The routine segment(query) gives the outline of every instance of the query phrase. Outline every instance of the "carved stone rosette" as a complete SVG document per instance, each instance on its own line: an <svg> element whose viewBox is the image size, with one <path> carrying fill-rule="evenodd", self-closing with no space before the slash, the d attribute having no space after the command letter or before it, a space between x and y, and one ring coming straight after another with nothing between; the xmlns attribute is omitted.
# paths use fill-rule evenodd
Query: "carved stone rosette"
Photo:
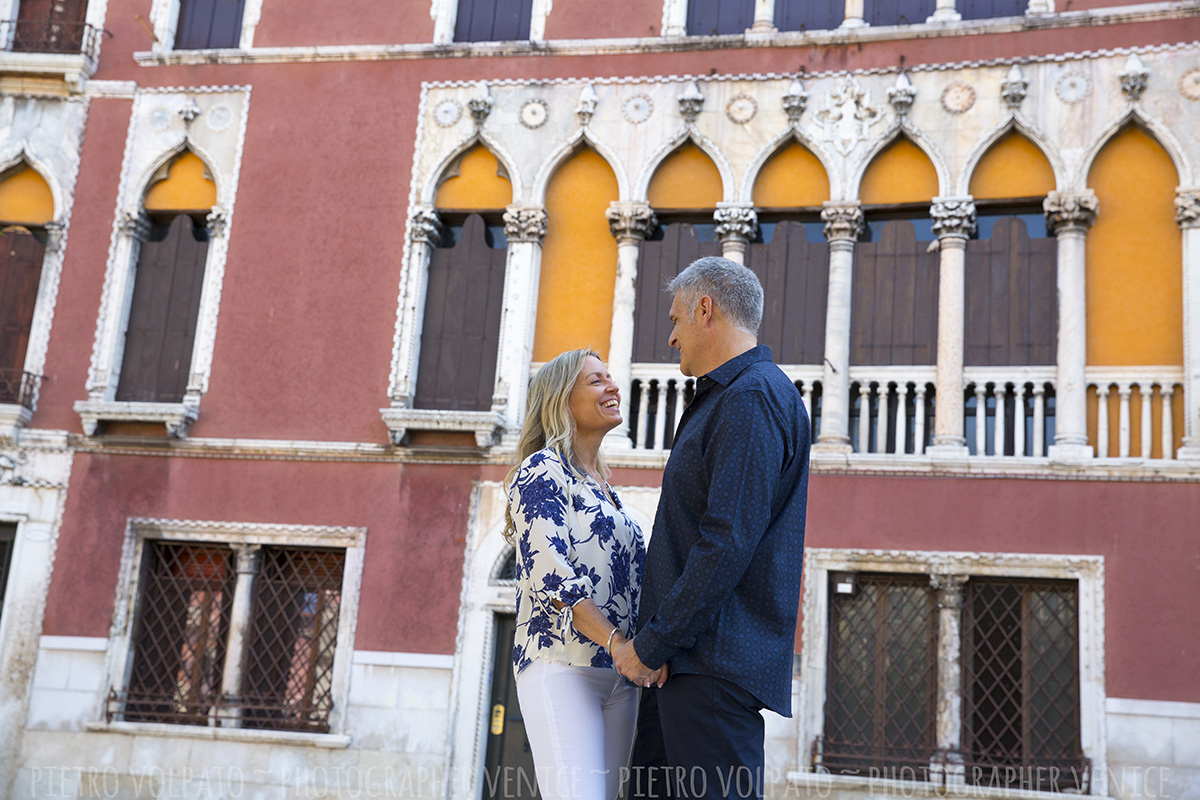
<svg viewBox="0 0 1200 800"><path fill-rule="evenodd" d="M1131 54L1126 61L1123 69L1118 76L1121 82L1122 91L1130 102L1138 102L1142 93L1145 91L1150 72L1136 54Z"/></svg>
<svg viewBox="0 0 1200 800"><path fill-rule="evenodd" d="M827 203L822 209L821 218L824 223L824 233L827 240L831 241L855 241L861 236L865 225L864 215L858 203L839 204Z"/></svg>
<svg viewBox="0 0 1200 800"><path fill-rule="evenodd" d="M931 207L930 214L933 219L932 231L940 239L947 237L968 238L975 232L977 226L976 219L976 211L972 198L943 198L935 201Z"/></svg>
<svg viewBox="0 0 1200 800"><path fill-rule="evenodd" d="M623 203L612 205L605 211L613 237L620 243L641 241L650 236L658 224L656 216L648 203Z"/></svg>
<svg viewBox="0 0 1200 800"><path fill-rule="evenodd" d="M755 237L758 225L756 212L753 207L747 206L728 205L719 207L714 211L715 233L721 241L731 241L747 243Z"/></svg>
<svg viewBox="0 0 1200 800"><path fill-rule="evenodd" d="M808 96L802 82L797 79L792 81L787 92L783 95L782 104L790 124L795 125L799 123L800 118L806 107Z"/></svg>
<svg viewBox="0 0 1200 800"><path fill-rule="evenodd" d="M695 81L690 81L677 98L681 115L688 124L693 124L702 108L705 98Z"/></svg>
<svg viewBox="0 0 1200 800"><path fill-rule="evenodd" d="M443 226L436 212L431 209L423 208L418 210L413 214L410 226L410 238L415 242L426 244L431 247L435 247L440 242L443 232Z"/></svg>
<svg viewBox="0 0 1200 800"><path fill-rule="evenodd" d="M1085 229L1093 226L1098 210L1098 199L1093 192L1064 193L1052 190L1042 204L1049 231L1055 235L1060 229L1077 228Z"/></svg>
<svg viewBox="0 0 1200 800"><path fill-rule="evenodd" d="M1182 191L1178 193L1175 199L1176 222L1182 228L1200 228L1200 191L1193 191Z"/></svg>
<svg viewBox="0 0 1200 800"><path fill-rule="evenodd" d="M1019 66L1014 63L1008 72L1006 77L1001 86L1001 94L1009 109L1015 111L1019 108L1027 94L1028 82Z"/></svg>
<svg viewBox="0 0 1200 800"><path fill-rule="evenodd" d="M518 207L514 206L508 208L503 215L506 236L509 242L541 242L546 232L547 216L545 210L539 207Z"/></svg>

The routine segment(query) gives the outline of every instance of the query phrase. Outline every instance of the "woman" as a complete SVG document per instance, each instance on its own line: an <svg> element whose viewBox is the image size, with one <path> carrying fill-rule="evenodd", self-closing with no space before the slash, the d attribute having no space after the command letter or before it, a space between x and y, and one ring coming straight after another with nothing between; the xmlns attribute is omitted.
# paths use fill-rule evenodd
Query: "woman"
<svg viewBox="0 0 1200 800"><path fill-rule="evenodd" d="M565 352L543 366L531 382L527 415L518 446L518 462L505 479L509 499L504 537L517 548L517 624L513 657L519 699L542 796L602 800L615 800L630 752L637 710L637 690L613 669L610 652L633 635L645 552L640 532L607 482L608 472L599 451L605 434L621 423L618 389L597 355L588 349Z"/></svg>

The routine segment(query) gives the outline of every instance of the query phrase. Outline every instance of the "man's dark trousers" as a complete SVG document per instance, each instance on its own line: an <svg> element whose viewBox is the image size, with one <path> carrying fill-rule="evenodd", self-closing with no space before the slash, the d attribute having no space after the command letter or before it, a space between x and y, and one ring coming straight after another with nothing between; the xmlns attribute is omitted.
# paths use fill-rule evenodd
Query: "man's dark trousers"
<svg viewBox="0 0 1200 800"><path fill-rule="evenodd" d="M632 763L637 767L628 786L628 796L633 800L650 800L654 798L763 798L764 726L758 701L748 692L731 682L710 676L681 674L671 676L662 688L643 690Z"/></svg>

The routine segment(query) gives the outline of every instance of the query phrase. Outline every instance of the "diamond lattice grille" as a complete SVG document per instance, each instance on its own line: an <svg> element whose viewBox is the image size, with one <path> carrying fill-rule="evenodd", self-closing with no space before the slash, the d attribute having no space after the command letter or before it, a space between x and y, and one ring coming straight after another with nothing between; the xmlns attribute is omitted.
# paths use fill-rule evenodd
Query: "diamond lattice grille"
<svg viewBox="0 0 1200 800"><path fill-rule="evenodd" d="M198 546L156 541L146 542L138 615L133 636L134 656L128 691L124 698L124 718L128 720L204 725L219 695L236 577L231 550L221 546Z"/></svg>
<svg viewBox="0 0 1200 800"><path fill-rule="evenodd" d="M244 727L328 731L332 699L332 676L339 615L345 551L263 548L261 572L257 578L247 654L247 667L243 687Z"/></svg>
<svg viewBox="0 0 1200 800"><path fill-rule="evenodd" d="M975 577L967 584L963 624L964 702L964 748L969 778L974 783L1043 790L1080 789L1086 770L1080 744L1078 622L1075 582L1067 581L1017 581Z"/></svg>
<svg viewBox="0 0 1200 800"><path fill-rule="evenodd" d="M830 771L854 774L883 773L896 776L904 769L908 777L925 777L935 745L936 674L936 616L933 591L926 576L857 574L853 580L854 592L840 594L836 575L830 579L830 632L825 726L821 762Z"/></svg>

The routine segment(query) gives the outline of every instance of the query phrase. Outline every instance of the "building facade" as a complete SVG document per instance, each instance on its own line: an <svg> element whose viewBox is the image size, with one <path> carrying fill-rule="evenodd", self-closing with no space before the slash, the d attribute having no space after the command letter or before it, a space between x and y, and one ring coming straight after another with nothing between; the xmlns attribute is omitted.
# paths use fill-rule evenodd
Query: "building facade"
<svg viewBox="0 0 1200 800"><path fill-rule="evenodd" d="M1200 452L1200 11L1194 3L1091 0L668 0L600 7L575 0L436 0L388 4L258 0L10 0L0 12L0 356L0 791L11 797L531 797L527 753L506 659L514 606L510 549L501 538L504 492L532 369L566 348L595 347L621 385L625 424L605 443L617 490L649 532L675 425L692 391L667 346L665 281L696 256L721 253L754 269L767 291L761 338L803 395L815 429L792 718L768 718L767 782L772 796L1200 797L1200 595L1196 588Z"/></svg>

